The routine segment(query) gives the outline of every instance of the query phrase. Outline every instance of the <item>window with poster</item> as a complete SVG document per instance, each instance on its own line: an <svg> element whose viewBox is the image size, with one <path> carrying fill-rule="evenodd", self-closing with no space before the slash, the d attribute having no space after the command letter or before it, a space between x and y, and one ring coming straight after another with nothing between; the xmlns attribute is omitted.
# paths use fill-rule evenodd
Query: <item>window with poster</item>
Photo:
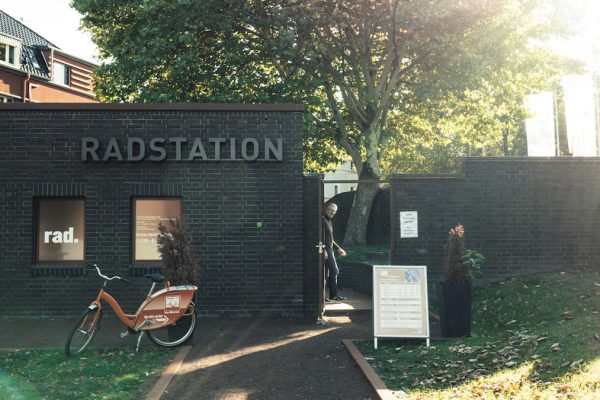
<svg viewBox="0 0 600 400"><path fill-rule="evenodd" d="M38 198L36 202L37 208L36 239L36 263L72 263L84 261L85 245L85 200L81 198Z"/></svg>
<svg viewBox="0 0 600 400"><path fill-rule="evenodd" d="M156 262L160 261L160 257L157 247L158 228L160 223L166 226L170 226L170 220L182 217L181 199L177 198L134 198L132 203L133 209L133 262Z"/></svg>

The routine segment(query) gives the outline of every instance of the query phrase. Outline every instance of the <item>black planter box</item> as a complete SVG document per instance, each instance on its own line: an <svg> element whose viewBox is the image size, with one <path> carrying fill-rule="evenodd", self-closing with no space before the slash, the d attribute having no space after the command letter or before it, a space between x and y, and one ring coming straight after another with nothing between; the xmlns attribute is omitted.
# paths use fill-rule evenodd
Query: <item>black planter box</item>
<svg viewBox="0 0 600 400"><path fill-rule="evenodd" d="M471 287L470 283L447 283L439 282L436 287L436 292L439 306L440 318L440 323L443 337L463 337L470 336L471 332Z"/></svg>

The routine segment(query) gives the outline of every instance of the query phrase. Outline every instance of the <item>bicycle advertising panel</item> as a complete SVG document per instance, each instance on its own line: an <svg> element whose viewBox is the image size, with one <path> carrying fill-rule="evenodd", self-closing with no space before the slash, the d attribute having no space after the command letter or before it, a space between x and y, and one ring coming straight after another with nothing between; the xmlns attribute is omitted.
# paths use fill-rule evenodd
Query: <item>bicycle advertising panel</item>
<svg viewBox="0 0 600 400"><path fill-rule="evenodd" d="M158 291L141 306L139 310L137 319L134 326L139 326L143 324L142 330L159 329L176 321L185 313L189 306L197 289L196 286L186 285L172 287Z"/></svg>

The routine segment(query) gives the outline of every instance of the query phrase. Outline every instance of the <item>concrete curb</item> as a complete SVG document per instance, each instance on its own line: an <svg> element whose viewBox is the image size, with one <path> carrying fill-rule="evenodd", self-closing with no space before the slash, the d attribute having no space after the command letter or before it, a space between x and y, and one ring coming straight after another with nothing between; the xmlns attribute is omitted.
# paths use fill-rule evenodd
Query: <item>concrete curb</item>
<svg viewBox="0 0 600 400"><path fill-rule="evenodd" d="M380 400L396 400L405 398L404 394L400 391L396 392L389 390L385 384L365 359L360 351L357 349L352 340L346 339L341 340L355 361L375 391L379 399Z"/></svg>
<svg viewBox="0 0 600 400"><path fill-rule="evenodd" d="M176 356L168 367L164 371L160 378L147 396L145 400L159 400L164 393L169 384L174 376L178 371L186 357L191 350L192 346L183 346L179 351Z"/></svg>

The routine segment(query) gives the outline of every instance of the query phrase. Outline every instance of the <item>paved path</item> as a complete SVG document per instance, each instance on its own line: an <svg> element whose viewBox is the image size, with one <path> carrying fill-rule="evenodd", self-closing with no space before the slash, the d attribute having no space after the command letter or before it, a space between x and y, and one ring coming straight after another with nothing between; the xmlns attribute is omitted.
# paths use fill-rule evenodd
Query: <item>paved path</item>
<svg viewBox="0 0 600 400"><path fill-rule="evenodd" d="M312 400L345 399L358 400L377 399L374 391L342 343L342 339L372 338L372 314L368 298L357 302L353 293L346 293L350 300L336 304L328 304L327 316L329 323L324 326L317 325L315 321L304 321L269 318L217 319L200 319L192 343L193 347L161 398L167 400L202 399L247 400L308 399ZM0 348L26 348L63 347L65 339L76 322L76 318L34 319L0 320ZM127 346L134 347L137 336L119 337L124 328L114 316L103 318L102 327L91 346L95 347L112 346ZM142 348L154 345L145 337L142 342Z"/></svg>
<svg viewBox="0 0 600 400"><path fill-rule="evenodd" d="M356 312L348 316L329 317L329 324L319 327L313 322L302 322L269 318L221 320L203 320L197 330L192 349L162 398L167 400L184 399L270 400L283 399L351 399L356 400L376 398L375 393L340 341L344 338L356 339L371 337L371 312Z"/></svg>

